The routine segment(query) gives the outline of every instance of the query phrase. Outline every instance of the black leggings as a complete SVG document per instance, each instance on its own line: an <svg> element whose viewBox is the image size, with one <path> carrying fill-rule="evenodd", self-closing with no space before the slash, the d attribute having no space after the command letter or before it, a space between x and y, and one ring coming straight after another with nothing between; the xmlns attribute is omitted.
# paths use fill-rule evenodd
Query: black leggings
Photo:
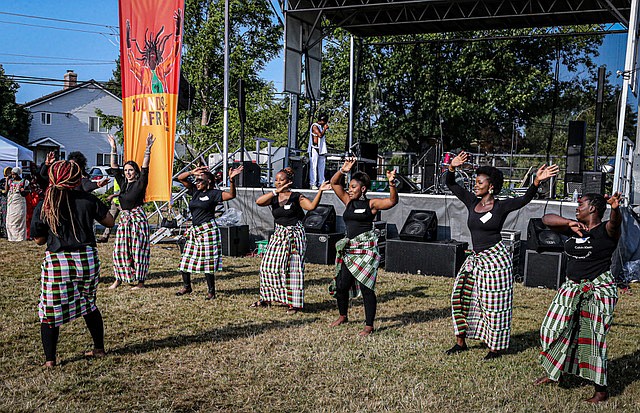
<svg viewBox="0 0 640 413"><path fill-rule="evenodd" d="M341 271L338 275L336 281L336 290L335 297L337 301L339 312L341 316L347 316L349 300L349 290L355 282L358 282L363 298L365 314L365 322L367 326L373 327L377 305L377 299L374 291L358 281L355 278L349 271L343 262L341 269Z"/></svg>
<svg viewBox="0 0 640 413"><path fill-rule="evenodd" d="M207 282L208 289L208 293L215 296L215 273L206 273L205 278ZM184 288L188 289L192 289L191 280L191 274L188 272L181 272L183 283Z"/></svg>
<svg viewBox="0 0 640 413"><path fill-rule="evenodd" d="M84 316L84 319L91 335L94 345L94 349L104 349L104 329L103 320L100 311L96 309L96 310ZM41 323L41 338L46 358L46 361L56 361L56 351L59 335L60 327L53 327L48 324Z"/></svg>

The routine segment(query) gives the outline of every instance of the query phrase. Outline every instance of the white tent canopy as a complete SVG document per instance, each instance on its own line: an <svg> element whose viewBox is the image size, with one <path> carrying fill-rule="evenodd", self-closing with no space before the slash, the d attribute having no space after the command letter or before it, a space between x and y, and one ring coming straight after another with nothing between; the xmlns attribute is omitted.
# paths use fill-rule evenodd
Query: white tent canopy
<svg viewBox="0 0 640 413"><path fill-rule="evenodd" d="M33 152L26 148L0 135L0 168L3 169L8 166L13 167L20 166L22 161L33 161Z"/></svg>

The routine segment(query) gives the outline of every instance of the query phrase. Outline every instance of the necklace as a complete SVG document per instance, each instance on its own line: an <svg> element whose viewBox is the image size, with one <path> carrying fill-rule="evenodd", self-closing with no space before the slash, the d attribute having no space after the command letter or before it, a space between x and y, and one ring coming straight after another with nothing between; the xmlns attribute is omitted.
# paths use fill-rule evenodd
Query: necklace
<svg viewBox="0 0 640 413"><path fill-rule="evenodd" d="M493 202L492 200L488 200L486 201L481 201L481 205L484 207L488 204Z"/></svg>

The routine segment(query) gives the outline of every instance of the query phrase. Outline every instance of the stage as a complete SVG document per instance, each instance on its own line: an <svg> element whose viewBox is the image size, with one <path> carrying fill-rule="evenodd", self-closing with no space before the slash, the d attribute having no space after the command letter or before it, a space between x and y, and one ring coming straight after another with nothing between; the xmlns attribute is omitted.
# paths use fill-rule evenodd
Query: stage
<svg viewBox="0 0 640 413"><path fill-rule="evenodd" d="M436 212L438 223L438 240L454 239L471 243L471 237L466 225L467 213L464 204L452 195L404 194L399 194L399 203L394 208L381 212L381 220L386 221L388 225L388 234L389 238L395 238L402 227L411 210L431 210ZM271 188L237 188L237 197L228 202L228 207L233 207L242 212L242 223L248 225L250 234L254 240L267 238L274 225L270 207L259 207L255 202L259 196L272 190ZM521 232L521 238L526 239L526 230L530 218L542 217L546 213L556 213L571 219L575 218L575 210L578 203L566 201L542 200L533 200L523 208L510 214L505 222L504 229L517 230ZM344 224L341 217L345 208L333 191L328 191L323 194L321 203L335 206L337 216L337 231L344 231ZM308 190L294 190L303 194L312 200L318 191ZM389 193L381 193L377 192L368 194L370 198L387 197Z"/></svg>

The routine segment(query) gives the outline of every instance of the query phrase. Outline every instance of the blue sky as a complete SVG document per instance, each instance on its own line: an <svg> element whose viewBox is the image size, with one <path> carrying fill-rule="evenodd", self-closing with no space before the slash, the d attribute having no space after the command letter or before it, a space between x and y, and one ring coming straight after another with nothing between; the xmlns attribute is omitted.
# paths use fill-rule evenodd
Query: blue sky
<svg viewBox="0 0 640 413"><path fill-rule="evenodd" d="M3 66L6 74L44 78L61 79L67 70L75 70L80 81L92 79L105 82L111 77L114 66L113 62L119 54L118 23L118 0L105 0L98 2L92 2L76 0L58 1L32 0L4 0L0 6L0 30L3 34L0 46L0 62ZM612 73L623 69L626 43L626 35L607 35L596 62L607 66L607 70ZM16 99L21 104L60 89L60 84L50 85L22 83ZM281 90L283 83L283 62L281 57L271 62L263 73L263 77L274 82L277 89ZM16 16L15 14L50 18L89 23L93 25L37 19L32 17ZM610 81L621 83L621 79L613 77ZM50 81L35 81L34 83L53 83ZM64 28L59 30L51 27Z"/></svg>

